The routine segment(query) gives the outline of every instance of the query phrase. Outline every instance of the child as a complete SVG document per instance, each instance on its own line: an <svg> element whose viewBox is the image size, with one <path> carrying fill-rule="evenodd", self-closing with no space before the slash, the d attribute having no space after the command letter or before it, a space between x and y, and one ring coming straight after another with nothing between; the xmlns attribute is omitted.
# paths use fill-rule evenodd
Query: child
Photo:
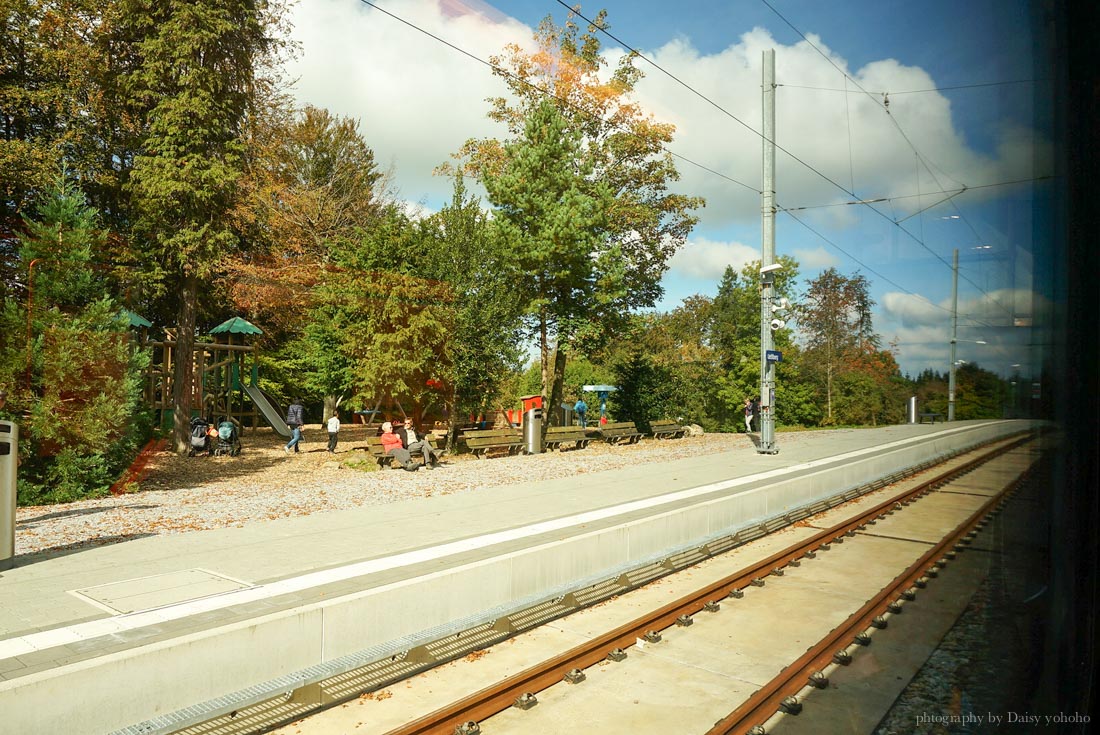
<svg viewBox="0 0 1100 735"><path fill-rule="evenodd" d="M333 413L327 423L327 429L329 438L327 451L330 453L335 453L335 449L337 445L338 435L340 424L338 413Z"/></svg>

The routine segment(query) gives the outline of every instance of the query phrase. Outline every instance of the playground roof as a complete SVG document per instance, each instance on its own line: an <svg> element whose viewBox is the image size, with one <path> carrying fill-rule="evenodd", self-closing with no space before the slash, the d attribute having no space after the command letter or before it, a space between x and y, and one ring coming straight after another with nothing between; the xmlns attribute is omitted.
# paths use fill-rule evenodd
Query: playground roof
<svg viewBox="0 0 1100 735"><path fill-rule="evenodd" d="M154 325L143 317L127 309L123 309L121 314L127 318L131 327L140 327L150 328Z"/></svg>
<svg viewBox="0 0 1100 735"><path fill-rule="evenodd" d="M262 330L240 317L233 317L210 330L209 334L234 334L257 335L263 334Z"/></svg>

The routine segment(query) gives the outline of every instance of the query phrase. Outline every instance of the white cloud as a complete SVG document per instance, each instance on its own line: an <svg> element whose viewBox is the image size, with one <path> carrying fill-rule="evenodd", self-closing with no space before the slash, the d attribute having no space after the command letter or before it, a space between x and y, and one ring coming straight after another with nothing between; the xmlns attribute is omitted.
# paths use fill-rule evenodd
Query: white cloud
<svg viewBox="0 0 1100 735"><path fill-rule="evenodd" d="M303 55L287 68L289 76L299 79L293 92L298 102L313 104L356 119L381 168L395 167L395 183L405 199L447 198L452 182L432 175L433 169L450 158L468 138L501 135L504 131L486 118L486 98L503 93L503 87L486 66L466 57L369 6L345 0L307 0L295 7L293 37L302 43ZM392 0L381 7L485 59L501 51L506 42L529 43L532 29L485 7L485 12L464 12L472 9L453 2L442 4L412 0Z"/></svg>
<svg viewBox="0 0 1100 735"><path fill-rule="evenodd" d="M944 323L950 316L950 312L945 311L922 296L907 293L889 292L884 294L880 302L885 314L888 319L895 321L906 327L919 327Z"/></svg>
<svg viewBox="0 0 1100 735"><path fill-rule="evenodd" d="M719 242L701 238L691 238L670 260L670 270L688 276L704 279L720 279L727 266L731 266L738 272L748 263L761 258L759 249L745 245L739 242Z"/></svg>
<svg viewBox="0 0 1100 735"><path fill-rule="evenodd" d="M822 246L812 249L794 249L793 254L804 271L810 271L832 267L840 265L840 260Z"/></svg>

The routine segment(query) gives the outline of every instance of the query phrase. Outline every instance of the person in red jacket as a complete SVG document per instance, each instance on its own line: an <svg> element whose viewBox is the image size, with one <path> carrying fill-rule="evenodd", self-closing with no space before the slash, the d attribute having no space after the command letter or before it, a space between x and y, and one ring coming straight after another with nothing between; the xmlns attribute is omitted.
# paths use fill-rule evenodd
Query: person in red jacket
<svg viewBox="0 0 1100 735"><path fill-rule="evenodd" d="M398 460L406 471L414 472L419 469L419 463L413 461L409 452L403 447L401 438L393 432L393 427L390 421L382 424L382 433L380 438L384 451Z"/></svg>

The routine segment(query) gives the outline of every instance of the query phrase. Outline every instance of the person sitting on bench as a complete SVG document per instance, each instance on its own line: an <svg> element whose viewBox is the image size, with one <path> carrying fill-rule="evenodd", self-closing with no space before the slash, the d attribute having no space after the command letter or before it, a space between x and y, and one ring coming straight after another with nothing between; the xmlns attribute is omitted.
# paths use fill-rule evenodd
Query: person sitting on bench
<svg viewBox="0 0 1100 735"><path fill-rule="evenodd" d="M401 438L404 448L413 456L419 454L423 457L425 468L431 470L438 465L442 451L433 449L427 438L418 438L417 433L413 427L411 419L406 418L403 422L397 421L393 432Z"/></svg>
<svg viewBox="0 0 1100 735"><path fill-rule="evenodd" d="M380 437L383 448L387 454L392 456L398 460L406 471L414 472L419 469L419 463L413 461L409 452L402 445L401 438L393 432L393 427L391 422L384 422L381 427L382 433Z"/></svg>

